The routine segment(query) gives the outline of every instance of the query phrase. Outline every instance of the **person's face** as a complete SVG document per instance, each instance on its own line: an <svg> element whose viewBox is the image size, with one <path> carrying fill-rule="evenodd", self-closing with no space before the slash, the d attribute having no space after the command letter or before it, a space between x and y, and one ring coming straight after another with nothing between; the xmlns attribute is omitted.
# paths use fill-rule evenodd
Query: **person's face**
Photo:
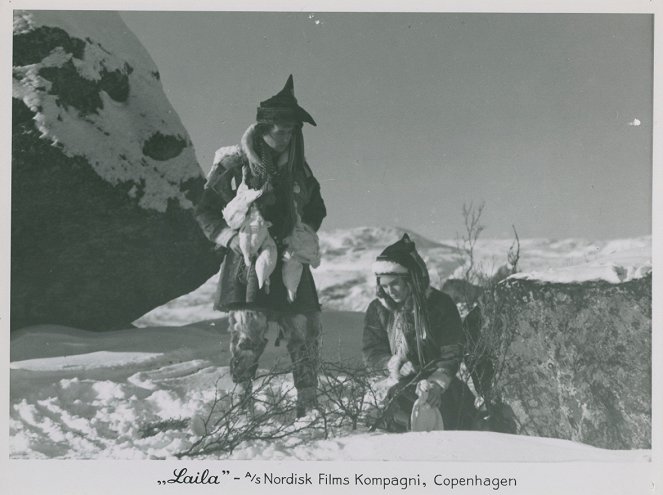
<svg viewBox="0 0 663 495"><path fill-rule="evenodd" d="M382 275L379 280L380 285L391 299L396 303L400 303L406 300L411 293L411 289L405 277L396 275Z"/></svg>
<svg viewBox="0 0 663 495"><path fill-rule="evenodd" d="M285 123L279 123L273 124L269 131L263 136L263 139L268 146L277 153L281 153L286 150L291 141L294 130L296 126L294 123Z"/></svg>

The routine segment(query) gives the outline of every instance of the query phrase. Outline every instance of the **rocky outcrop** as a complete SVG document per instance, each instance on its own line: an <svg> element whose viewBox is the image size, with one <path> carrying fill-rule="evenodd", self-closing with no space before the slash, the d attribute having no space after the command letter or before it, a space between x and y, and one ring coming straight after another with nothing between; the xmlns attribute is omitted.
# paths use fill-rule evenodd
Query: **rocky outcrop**
<svg viewBox="0 0 663 495"><path fill-rule="evenodd" d="M483 370L494 372L493 376L483 379L484 393L495 404L508 405L513 414L517 433L574 440L599 447L615 449L650 448L651 441L651 274L617 283L599 280L570 283L557 283L524 277L512 277L497 285L494 291L484 295L480 320L476 311L467 316L466 324L471 335L479 322L481 329L479 339L492 359L482 362Z"/></svg>
<svg viewBox="0 0 663 495"><path fill-rule="evenodd" d="M151 309L198 287L218 269L219 259L193 219L192 210L205 182L187 133L164 94L155 64L117 14L106 12L17 12L14 19L13 81L11 317L12 329L39 323L55 323L100 330L125 326Z"/></svg>

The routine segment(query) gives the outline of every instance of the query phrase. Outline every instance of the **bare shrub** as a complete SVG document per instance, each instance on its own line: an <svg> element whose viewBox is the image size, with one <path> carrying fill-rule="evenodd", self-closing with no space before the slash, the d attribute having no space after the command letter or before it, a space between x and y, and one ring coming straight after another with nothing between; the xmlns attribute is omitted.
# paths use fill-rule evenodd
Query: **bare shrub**
<svg viewBox="0 0 663 495"><path fill-rule="evenodd" d="M138 432L138 435L140 439L152 437L162 432L173 430L184 430L188 425L188 420L181 418L168 418L168 419L160 421L144 424L146 425L141 426Z"/></svg>
<svg viewBox="0 0 663 495"><path fill-rule="evenodd" d="M508 412L499 395L495 393L495 384L499 379L506 363L506 353L510 344L510 340L502 318L503 307L497 286L510 275L517 272L520 258L520 242L516 228L513 225L514 239L506 255L507 263L491 274L486 272L477 259L476 244L485 227L480 221L485 207L485 202L476 207L472 203L462 205L465 230L462 235L458 236L461 261L463 267L463 279L456 285L461 289L456 291L457 302L465 315L463 323L466 339L464 362L464 372L461 376L475 392L478 397L484 419L494 429L501 431L510 431L513 425L504 425Z"/></svg>
<svg viewBox="0 0 663 495"><path fill-rule="evenodd" d="M321 373L319 391L319 398L321 402L321 410L325 426L325 438L346 430L356 431L361 427L369 427L373 418L378 416L382 408L380 395L375 386L376 381L380 378L375 373L370 371L363 365L339 362L323 362L321 366Z"/></svg>
<svg viewBox="0 0 663 495"><path fill-rule="evenodd" d="M314 419L309 422L303 421L295 421L296 409L294 386L284 379L287 372L271 370L258 375L254 381L256 385L249 399L235 389L221 392L216 383L215 396L202 423L203 431L199 438L186 450L177 454L178 458L202 456L212 454L230 454L242 443L248 441L274 441L293 436L310 426Z"/></svg>
<svg viewBox="0 0 663 495"><path fill-rule="evenodd" d="M296 392L288 371L278 371L276 365L272 370L263 372L253 381L255 385L251 399L247 400L235 390L226 391L218 389L218 381L215 390L215 395L204 418L201 418L203 431L188 449L175 455L180 458L222 454L229 455L243 443L249 441L275 441L289 438L289 447L294 443L338 437L357 431L368 431L374 419L379 416L383 408L380 395L375 385L383 377L370 372L362 365L345 362L324 362L320 363L318 395L318 408L303 418L296 418Z"/></svg>

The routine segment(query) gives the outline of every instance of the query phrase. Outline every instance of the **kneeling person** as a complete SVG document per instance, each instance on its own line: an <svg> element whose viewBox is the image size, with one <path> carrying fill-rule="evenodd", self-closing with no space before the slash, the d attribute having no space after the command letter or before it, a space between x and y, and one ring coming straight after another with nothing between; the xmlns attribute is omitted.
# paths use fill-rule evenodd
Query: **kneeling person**
<svg viewBox="0 0 663 495"><path fill-rule="evenodd" d="M417 384L424 380L429 381L427 403L440 410L445 429L470 429L474 418L474 397L469 388L456 377L463 356L464 338L461 319L453 300L447 295L431 287L426 265L415 249L415 245L405 233L402 239L387 247L372 266L377 278L377 298L370 303L366 313L363 337L363 354L365 363L370 369L388 371L398 381L389 391L388 398L391 402L385 425L389 431L410 431L410 417L414 403L417 398Z"/></svg>

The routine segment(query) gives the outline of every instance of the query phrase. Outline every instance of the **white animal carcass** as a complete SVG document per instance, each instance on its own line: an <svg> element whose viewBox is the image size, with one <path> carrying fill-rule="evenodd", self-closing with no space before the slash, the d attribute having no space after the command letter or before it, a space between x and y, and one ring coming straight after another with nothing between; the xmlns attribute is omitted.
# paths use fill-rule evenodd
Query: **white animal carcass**
<svg viewBox="0 0 663 495"><path fill-rule="evenodd" d="M282 278L288 294L288 298L290 302L294 301L303 270L303 265L307 264L315 268L319 266L320 262L320 255L319 240L315 231L309 226L305 224L298 218L297 222L293 230L292 234L284 239L285 250L282 258L283 262L282 269Z"/></svg>
<svg viewBox="0 0 663 495"><path fill-rule="evenodd" d="M246 266L250 266L255 261L255 268L258 279L259 289L266 285L266 290L269 290L269 278L275 269L277 260L276 245L269 233L270 222L265 220L254 202L262 195L263 189L250 189L246 183L246 171L244 171L242 182L238 188L235 196L226 206L223 210L223 215L229 227L238 231L238 241Z"/></svg>

